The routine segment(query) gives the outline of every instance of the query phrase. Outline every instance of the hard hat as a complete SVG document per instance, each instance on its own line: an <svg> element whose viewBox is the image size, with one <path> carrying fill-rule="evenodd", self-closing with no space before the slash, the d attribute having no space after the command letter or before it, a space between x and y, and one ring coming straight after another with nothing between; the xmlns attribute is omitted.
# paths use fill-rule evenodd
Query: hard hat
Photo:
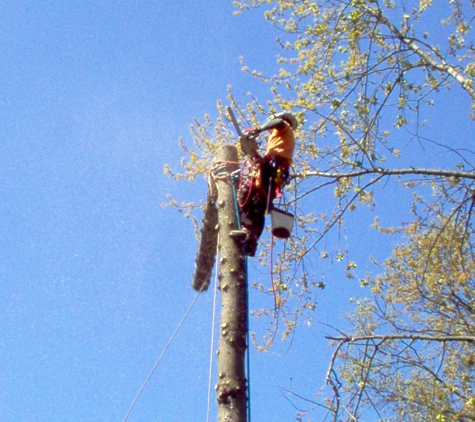
<svg viewBox="0 0 475 422"><path fill-rule="evenodd" d="M285 112L278 112L280 113L276 113L270 116L269 120L279 118L287 120L290 123L293 130L297 129L298 125L297 119L291 113Z"/></svg>

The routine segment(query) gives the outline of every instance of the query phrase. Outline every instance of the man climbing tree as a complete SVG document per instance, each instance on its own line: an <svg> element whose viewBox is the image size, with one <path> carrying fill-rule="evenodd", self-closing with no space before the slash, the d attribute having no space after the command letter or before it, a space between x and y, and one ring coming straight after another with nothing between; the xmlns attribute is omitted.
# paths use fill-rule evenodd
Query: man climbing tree
<svg viewBox="0 0 475 422"><path fill-rule="evenodd" d="M243 183L239 194L240 214L242 226L241 230L231 232L231 236L244 241L244 251L249 256L255 256L258 240L262 233L265 222L265 213L272 209L274 199L281 194L281 189L288 180L295 144L294 131L298 125L296 118L290 113L282 112L270 116L261 126L252 128L246 131L243 142L253 139L264 131L269 131L270 135L267 142L267 147L264 156L260 156L256 150L253 151L251 159L251 173L248 183Z"/></svg>

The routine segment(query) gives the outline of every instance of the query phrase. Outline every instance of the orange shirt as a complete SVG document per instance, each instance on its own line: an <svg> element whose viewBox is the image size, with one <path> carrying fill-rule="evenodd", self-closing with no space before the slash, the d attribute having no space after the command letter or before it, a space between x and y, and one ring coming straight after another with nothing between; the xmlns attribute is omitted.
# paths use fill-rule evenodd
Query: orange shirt
<svg viewBox="0 0 475 422"><path fill-rule="evenodd" d="M270 154L286 158L292 162L292 159L295 146L295 139L293 131L291 127L288 123L284 121L286 126L283 130L271 129L270 132L270 136L268 140L267 145L266 155Z"/></svg>

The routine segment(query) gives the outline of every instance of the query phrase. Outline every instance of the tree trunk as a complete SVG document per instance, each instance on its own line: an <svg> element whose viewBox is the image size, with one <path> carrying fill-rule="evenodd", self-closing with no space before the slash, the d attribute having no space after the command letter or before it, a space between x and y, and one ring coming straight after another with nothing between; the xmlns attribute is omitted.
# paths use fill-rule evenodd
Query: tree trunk
<svg viewBox="0 0 475 422"><path fill-rule="evenodd" d="M247 288L245 274L245 260L240 240L229 238L230 231L238 229L235 205L235 198L232 183L236 183L228 175L239 168L237 149L230 145L226 145L219 151L217 164L221 164L217 179L219 231L220 266L221 270L219 277L222 302L221 313L218 359L218 382L217 386L218 416L218 422L245 422L247 418L247 390L245 368L245 360L247 328Z"/></svg>

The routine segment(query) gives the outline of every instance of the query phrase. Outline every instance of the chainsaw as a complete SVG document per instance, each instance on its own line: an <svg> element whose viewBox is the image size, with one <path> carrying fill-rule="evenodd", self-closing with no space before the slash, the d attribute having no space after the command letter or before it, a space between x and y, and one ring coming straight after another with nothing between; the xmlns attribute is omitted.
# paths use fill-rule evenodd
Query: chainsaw
<svg viewBox="0 0 475 422"><path fill-rule="evenodd" d="M256 140L258 134L252 135L243 133L239 125L231 107L227 106L227 111L237 133L239 142L242 150L245 155L254 156L258 154L258 146Z"/></svg>

